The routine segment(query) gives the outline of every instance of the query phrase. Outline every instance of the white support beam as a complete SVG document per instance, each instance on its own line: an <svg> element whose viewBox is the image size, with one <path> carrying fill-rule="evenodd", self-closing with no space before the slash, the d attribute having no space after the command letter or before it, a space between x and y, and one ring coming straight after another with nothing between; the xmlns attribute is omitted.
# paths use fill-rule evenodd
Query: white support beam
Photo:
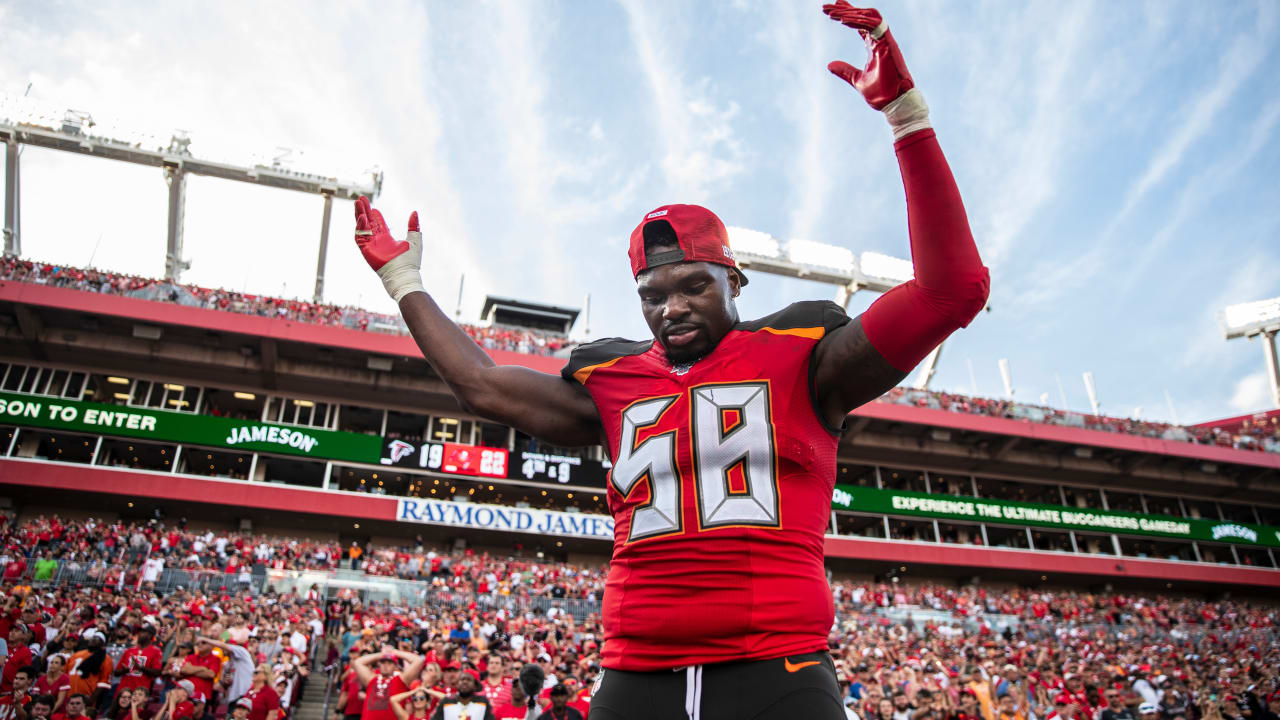
<svg viewBox="0 0 1280 720"><path fill-rule="evenodd" d="M115 140L8 122L0 119L0 139L14 138L18 143L101 158L160 168L179 160L187 173L321 195L327 188L340 198L353 200L363 194L374 199L381 190L382 173L373 174L371 183L344 182L336 178L294 171L284 167L238 165L203 159L189 155L179 142L169 148L152 150Z"/></svg>
<svg viewBox="0 0 1280 720"><path fill-rule="evenodd" d="M20 211L19 168L20 146L11 133L6 136L0 135L5 143L5 191L3 236L5 255L17 256L21 254L20 229Z"/></svg>
<svg viewBox="0 0 1280 720"><path fill-rule="evenodd" d="M331 221L333 198L333 191L322 191L324 201L322 214L321 233L313 298L314 302L319 303L323 302L324 283L327 255L327 248Z"/></svg>
<svg viewBox="0 0 1280 720"><path fill-rule="evenodd" d="M912 384L913 389L922 390L927 389L933 376L935 375L938 361L943 347L945 343L945 341L932 350L926 357L920 366L915 379Z"/></svg>
<svg viewBox="0 0 1280 720"><path fill-rule="evenodd" d="M1266 364L1272 399L1272 403L1276 408L1280 408L1280 363L1277 358L1276 338L1277 332L1271 331L1260 334L1263 342Z"/></svg>

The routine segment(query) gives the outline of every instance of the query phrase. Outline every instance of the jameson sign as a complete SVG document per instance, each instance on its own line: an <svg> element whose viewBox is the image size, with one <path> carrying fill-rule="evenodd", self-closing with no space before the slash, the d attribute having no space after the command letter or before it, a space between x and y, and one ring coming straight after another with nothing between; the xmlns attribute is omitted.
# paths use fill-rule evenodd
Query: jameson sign
<svg viewBox="0 0 1280 720"><path fill-rule="evenodd" d="M991 499L888 490L837 484L833 494L833 509L878 513L1075 530L1109 532L1280 547L1280 528L1252 524L1129 513L1115 511L1007 501Z"/></svg>
<svg viewBox="0 0 1280 720"><path fill-rule="evenodd" d="M114 435L253 452L257 451L368 463L378 463L382 443L381 438L368 435L288 426L140 407L110 405L58 398L0 392L0 423L45 428L64 431Z"/></svg>
<svg viewBox="0 0 1280 720"><path fill-rule="evenodd" d="M614 534L613 518L602 515L478 504L426 499L398 499L395 519L401 521L482 529L613 540Z"/></svg>

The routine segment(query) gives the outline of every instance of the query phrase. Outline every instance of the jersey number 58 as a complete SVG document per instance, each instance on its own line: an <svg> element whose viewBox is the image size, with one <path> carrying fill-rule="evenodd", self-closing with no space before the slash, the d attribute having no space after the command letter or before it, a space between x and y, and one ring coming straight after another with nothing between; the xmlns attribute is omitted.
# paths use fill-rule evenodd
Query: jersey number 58
<svg viewBox="0 0 1280 720"><path fill-rule="evenodd" d="M701 530L728 526L777 527L780 522L775 467L774 433L771 418L769 384L762 382L694 386L689 388L691 449L698 520ZM652 435L636 445L638 432L657 423L681 395L674 395L643 400L623 410L619 454L611 473L611 483L625 498L641 479L648 477L651 499L633 510L628 541L682 532L682 486L676 460L677 430Z"/></svg>

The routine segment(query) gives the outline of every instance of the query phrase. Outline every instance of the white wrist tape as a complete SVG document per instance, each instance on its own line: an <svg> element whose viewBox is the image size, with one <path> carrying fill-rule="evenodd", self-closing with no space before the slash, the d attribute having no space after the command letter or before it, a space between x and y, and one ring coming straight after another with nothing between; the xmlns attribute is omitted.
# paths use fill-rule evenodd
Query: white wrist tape
<svg viewBox="0 0 1280 720"><path fill-rule="evenodd" d="M918 89L914 87L885 106L882 111L885 115L892 129L895 141L917 131L931 127L929 120L928 106Z"/></svg>
<svg viewBox="0 0 1280 720"><path fill-rule="evenodd" d="M377 272L387 292L397 304L403 297L411 292L420 291L425 292L421 278L420 271L422 252L422 233L415 231L409 231L406 238L410 245L409 250L387 262Z"/></svg>

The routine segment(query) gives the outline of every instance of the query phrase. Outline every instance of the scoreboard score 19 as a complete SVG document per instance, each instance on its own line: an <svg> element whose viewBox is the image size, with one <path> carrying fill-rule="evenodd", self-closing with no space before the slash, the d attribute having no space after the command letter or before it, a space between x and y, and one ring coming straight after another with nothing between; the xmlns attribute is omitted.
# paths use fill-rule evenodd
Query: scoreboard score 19
<svg viewBox="0 0 1280 720"><path fill-rule="evenodd" d="M384 443L381 464L409 467L416 467L450 474L497 478L506 478L508 473L508 452L504 449L463 445L452 443L423 443L416 445L396 439L387 439Z"/></svg>

